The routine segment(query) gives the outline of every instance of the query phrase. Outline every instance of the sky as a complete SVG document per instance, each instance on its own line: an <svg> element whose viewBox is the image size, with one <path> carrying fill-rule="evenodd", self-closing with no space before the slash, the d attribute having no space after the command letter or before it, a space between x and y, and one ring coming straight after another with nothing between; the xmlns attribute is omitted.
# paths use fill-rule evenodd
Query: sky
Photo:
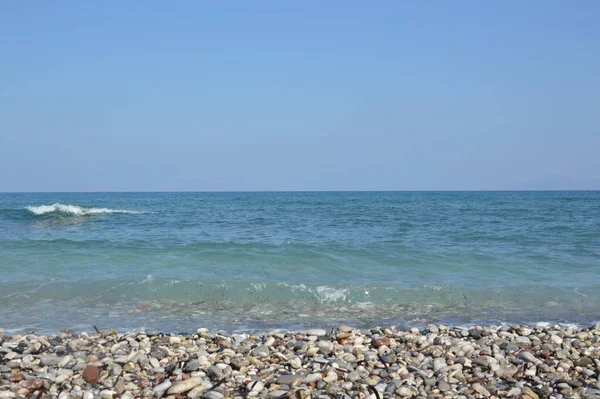
<svg viewBox="0 0 600 399"><path fill-rule="evenodd" d="M107 1L97 2L72 1L0 2L0 191L195 191L316 190L479 190L512 189L600 189L600 1L562 1L296 1L215 2L205 1Z"/></svg>

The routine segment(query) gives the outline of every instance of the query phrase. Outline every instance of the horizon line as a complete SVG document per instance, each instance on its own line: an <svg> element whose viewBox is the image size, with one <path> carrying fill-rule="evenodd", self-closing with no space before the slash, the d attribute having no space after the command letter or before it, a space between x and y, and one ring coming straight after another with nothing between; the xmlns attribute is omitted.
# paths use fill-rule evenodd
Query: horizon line
<svg viewBox="0 0 600 399"><path fill-rule="evenodd" d="M393 193L394 192L581 192L600 191L600 188L592 188L588 189L440 189L402 190L362 190L358 189L340 190L175 190L133 191L105 191L101 190L93 191L0 191L0 194L78 194L111 193L200 193L345 193L356 193L360 192L364 193L387 192Z"/></svg>

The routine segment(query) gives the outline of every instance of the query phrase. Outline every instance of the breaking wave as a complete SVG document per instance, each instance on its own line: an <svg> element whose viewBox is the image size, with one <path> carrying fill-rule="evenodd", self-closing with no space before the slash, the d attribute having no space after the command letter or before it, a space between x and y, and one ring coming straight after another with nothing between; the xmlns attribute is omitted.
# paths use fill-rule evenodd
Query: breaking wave
<svg viewBox="0 0 600 399"><path fill-rule="evenodd" d="M59 214L80 216L106 214L139 214L143 212L105 208L89 207L85 207L74 205L56 203L51 205L29 206L24 208L33 214L38 216L52 214Z"/></svg>

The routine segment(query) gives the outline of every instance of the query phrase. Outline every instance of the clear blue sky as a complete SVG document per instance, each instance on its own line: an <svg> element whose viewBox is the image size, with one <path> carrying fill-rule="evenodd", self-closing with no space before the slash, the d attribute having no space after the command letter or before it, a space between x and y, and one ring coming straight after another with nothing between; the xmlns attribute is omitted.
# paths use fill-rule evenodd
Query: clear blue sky
<svg viewBox="0 0 600 399"><path fill-rule="evenodd" d="M80 1L0 2L0 191L303 190L420 190L425 189L600 188L600 1L543 1L298 1L213 2L205 1Z"/></svg>

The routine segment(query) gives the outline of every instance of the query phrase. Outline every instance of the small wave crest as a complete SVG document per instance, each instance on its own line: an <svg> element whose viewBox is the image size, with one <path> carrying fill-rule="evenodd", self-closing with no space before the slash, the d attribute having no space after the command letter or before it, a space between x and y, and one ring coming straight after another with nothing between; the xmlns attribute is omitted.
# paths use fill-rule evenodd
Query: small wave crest
<svg viewBox="0 0 600 399"><path fill-rule="evenodd" d="M74 205L56 203L51 205L27 206L25 209L35 215L59 214L79 216L106 214L139 214L143 212L105 208L89 207L85 207Z"/></svg>

